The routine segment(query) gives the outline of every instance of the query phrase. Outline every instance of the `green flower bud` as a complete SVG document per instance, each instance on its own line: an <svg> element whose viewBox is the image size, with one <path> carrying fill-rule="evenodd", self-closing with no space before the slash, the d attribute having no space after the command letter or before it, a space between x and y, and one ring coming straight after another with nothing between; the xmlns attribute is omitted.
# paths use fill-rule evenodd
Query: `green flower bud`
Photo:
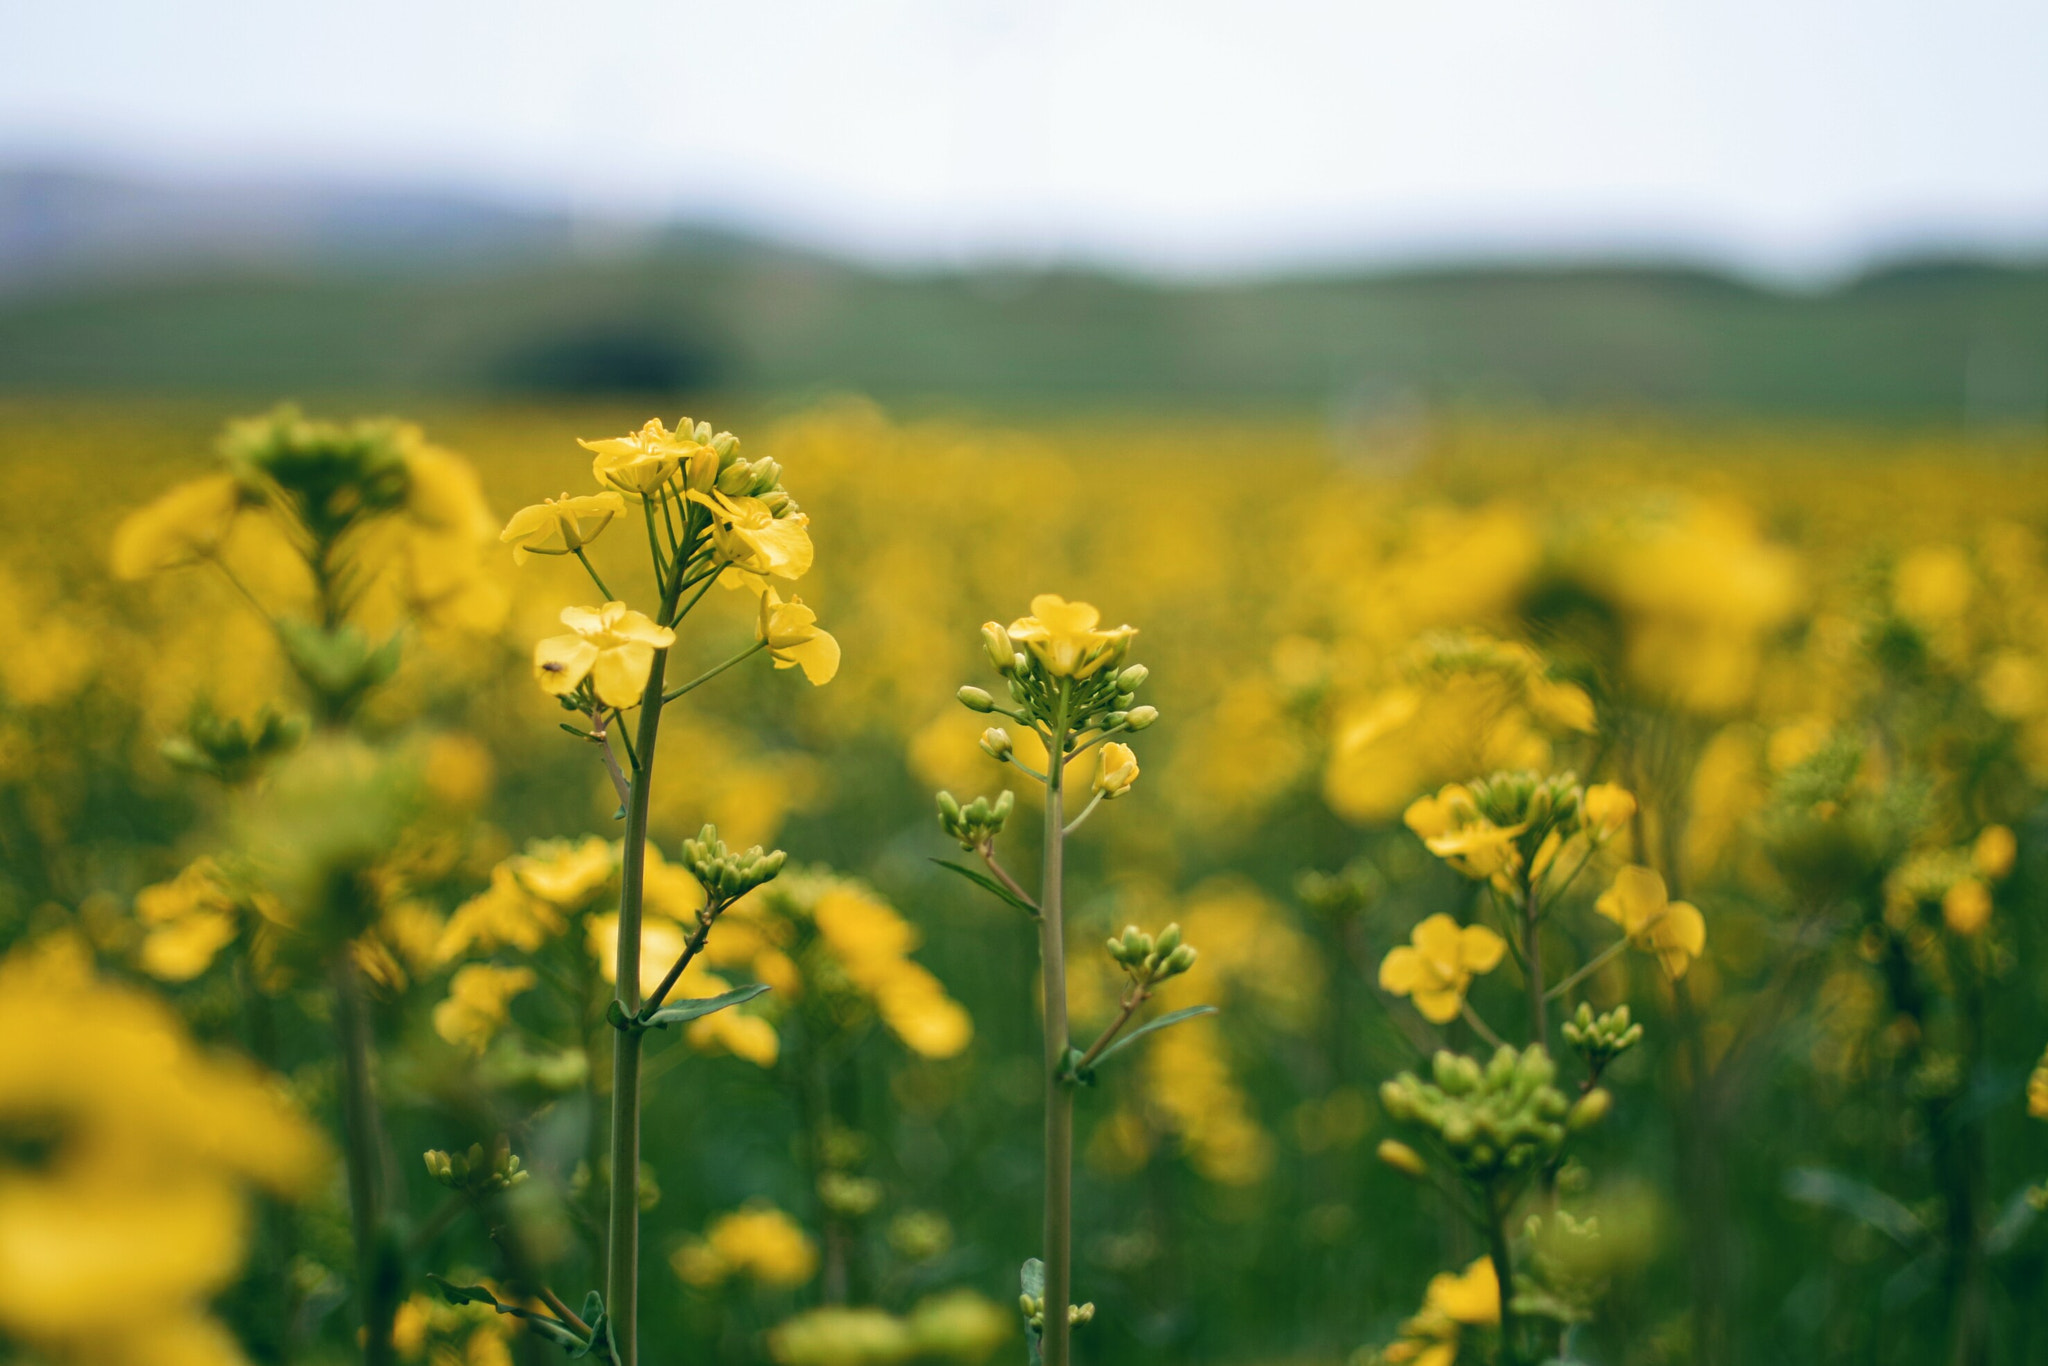
<svg viewBox="0 0 2048 1366"><path fill-rule="evenodd" d="M989 727L982 735L980 743L984 751L999 762L1008 761L1013 751L1013 743L1007 731L1000 727Z"/></svg>
<svg viewBox="0 0 2048 1366"><path fill-rule="evenodd" d="M1149 679L1149 669L1141 664L1134 664L1125 668L1117 676L1116 685L1121 693L1134 693Z"/></svg>
<svg viewBox="0 0 2048 1366"><path fill-rule="evenodd" d="M960 688L956 694L957 700L971 711L979 713L988 713L993 711L995 704L993 697L985 690L971 685Z"/></svg>
<svg viewBox="0 0 2048 1366"><path fill-rule="evenodd" d="M1014 672L1017 667L1018 653L1005 628L997 622L988 621L981 628L983 644L990 663L998 672L1006 675Z"/></svg>
<svg viewBox="0 0 2048 1366"><path fill-rule="evenodd" d="M1182 931L1177 923L1170 923L1157 937L1155 947L1162 956L1171 954L1182 943Z"/></svg>
<svg viewBox="0 0 2048 1366"><path fill-rule="evenodd" d="M1612 1106L1612 1094L1604 1088L1596 1087L1585 1094L1572 1106L1566 1121L1567 1127L1574 1132L1583 1132L1597 1125L1609 1112Z"/></svg>
<svg viewBox="0 0 2048 1366"><path fill-rule="evenodd" d="M1131 731L1140 731L1146 729L1156 722L1159 716L1158 710L1154 707L1147 705L1134 708L1128 713L1126 723Z"/></svg>
<svg viewBox="0 0 2048 1366"><path fill-rule="evenodd" d="M961 821L963 814L960 804L949 791L941 790L937 795L937 805L942 820L949 829Z"/></svg>
<svg viewBox="0 0 2048 1366"><path fill-rule="evenodd" d="M1197 960L1198 952L1194 946L1183 944L1169 955L1165 965L1169 973L1173 975L1183 974L1192 968Z"/></svg>
<svg viewBox="0 0 2048 1366"><path fill-rule="evenodd" d="M1412 1179L1421 1180L1427 1179L1428 1169L1423 1157L1412 1147L1397 1140L1389 1139L1381 1142L1375 1151L1380 1161Z"/></svg>
<svg viewBox="0 0 2048 1366"><path fill-rule="evenodd" d="M718 491L734 497L745 496L753 485L754 474L748 463L742 460L735 460L720 471L715 484Z"/></svg>

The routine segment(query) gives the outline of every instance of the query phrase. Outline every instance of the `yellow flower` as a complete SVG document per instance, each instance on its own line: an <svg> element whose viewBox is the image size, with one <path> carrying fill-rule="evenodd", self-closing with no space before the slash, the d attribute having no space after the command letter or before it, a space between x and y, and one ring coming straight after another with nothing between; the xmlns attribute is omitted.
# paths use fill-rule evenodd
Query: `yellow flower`
<svg viewBox="0 0 2048 1366"><path fill-rule="evenodd" d="M528 890L509 861L493 868L489 889L459 905L436 939L434 960L445 963L471 951L488 953L507 946L531 953L565 928L565 922L552 904Z"/></svg>
<svg viewBox="0 0 2048 1366"><path fill-rule="evenodd" d="M811 911L821 939L839 961L848 981L871 998L884 1024L911 1049L924 1057L945 1058L959 1054L972 1039L973 1023L966 1010L948 996L938 979L908 956L918 945L918 932L892 908L864 892L839 885L822 894Z"/></svg>
<svg viewBox="0 0 2048 1366"><path fill-rule="evenodd" d="M1026 647L1055 677L1087 678L1122 656L1137 629L1127 625L1107 630L1099 629L1100 611L1087 603L1070 603L1058 595L1042 594L1032 598L1032 615L1015 620L1007 629L1011 640Z"/></svg>
<svg viewBox="0 0 2048 1366"><path fill-rule="evenodd" d="M283 1103L274 1084L247 1067L201 1053L169 1010L148 996L94 980L83 952L58 941L14 953L0 968L0 1027L10 1039L35 1041L0 1053L0 1110L49 1147L31 1163L16 1152L0 1169L0 1335L9 1343L8 1357L115 1366L240 1361L226 1330L206 1314L206 1303L233 1281L245 1253L249 1220L244 1185L255 1181L284 1196L307 1190L319 1181L325 1158L317 1133Z"/></svg>
<svg viewBox="0 0 2048 1366"><path fill-rule="evenodd" d="M911 1360L919 1351L918 1339L907 1323L882 1309L827 1306L801 1312L774 1328L767 1336L769 1355L778 1366L890 1366Z"/></svg>
<svg viewBox="0 0 2048 1366"><path fill-rule="evenodd" d="M829 682L836 674L840 661L840 648L835 637L816 626L816 613L797 598L785 603L773 588L764 588L760 599L757 635L767 646L777 669L800 667L814 687Z"/></svg>
<svg viewBox="0 0 2048 1366"><path fill-rule="evenodd" d="M770 1286L799 1286L810 1280L817 1268L816 1244L787 1214L765 1203L756 1202L716 1219L704 1238L681 1247L670 1262L683 1281L702 1287L715 1285L731 1276L743 1275Z"/></svg>
<svg viewBox="0 0 2048 1366"><path fill-rule="evenodd" d="M2034 1118L2048 1120L2048 1051L2042 1057L2031 1074L2027 1085L2028 1113Z"/></svg>
<svg viewBox="0 0 2048 1366"><path fill-rule="evenodd" d="M617 492L572 497L565 492L560 499L545 499L541 504L531 505L514 514L500 534L499 541L512 544L514 563L523 565L531 554L568 555L594 540L624 508L624 498Z"/></svg>
<svg viewBox="0 0 2048 1366"><path fill-rule="evenodd" d="M1613 885L1596 900L1595 910L1620 926L1636 948L1656 953L1669 977L1683 978L1692 960L1704 952L1706 937L1703 915L1688 902L1670 902L1664 881L1656 871L1640 865L1625 865L1617 874Z"/></svg>
<svg viewBox="0 0 2048 1366"><path fill-rule="evenodd" d="M1440 1273L1431 1279L1421 1311L1402 1325L1402 1339L1383 1350L1382 1361L1410 1366L1455 1366L1462 1326L1498 1326L1500 1315L1499 1282L1491 1261L1483 1257L1472 1262L1463 1273Z"/></svg>
<svg viewBox="0 0 2048 1366"><path fill-rule="evenodd" d="M1105 742L1101 748L1100 764L1093 788L1107 799L1115 799L1129 792L1140 772L1135 753L1127 746L1117 742Z"/></svg>
<svg viewBox="0 0 2048 1366"><path fill-rule="evenodd" d="M1972 846L1971 863L1976 872L1988 879L1999 880L2009 875L2016 861L2017 845L2013 831L2005 825L1991 825L1981 832Z"/></svg>
<svg viewBox="0 0 2048 1366"><path fill-rule="evenodd" d="M1446 834L1461 824L1477 817L1469 793L1461 784L1445 785L1435 796L1426 795L1413 801L1403 814L1404 824L1425 841Z"/></svg>
<svg viewBox="0 0 2048 1366"><path fill-rule="evenodd" d="M197 563L215 555L245 502L245 494L235 477L222 473L178 485L148 505L130 514L115 532L111 548L111 568L116 577L127 580L140 579L162 571Z"/></svg>
<svg viewBox="0 0 2048 1366"><path fill-rule="evenodd" d="M1511 872L1520 864L1520 851L1514 842L1524 830L1525 826L1498 827L1484 819L1427 839L1425 843L1430 850L1456 870L1475 880L1486 880L1505 872Z"/></svg>
<svg viewBox="0 0 2048 1366"><path fill-rule="evenodd" d="M1420 1013L1436 1024L1447 1023L1458 1016L1473 976L1493 971L1507 950L1505 940L1485 926L1460 927L1451 916L1438 912L1413 928L1410 945L1397 946L1385 956L1379 971L1379 986L1392 994L1411 997Z"/></svg>
<svg viewBox="0 0 2048 1366"><path fill-rule="evenodd" d="M658 493L673 479L684 458L706 451L681 432L671 434L659 419L649 419L639 431L626 436L593 441L579 439L578 444L594 453L593 475L603 487L640 498Z"/></svg>
<svg viewBox="0 0 2048 1366"><path fill-rule="evenodd" d="M1615 784L1596 784L1585 788L1581 803L1581 811L1584 822L1599 838L1607 838L1626 827L1633 818L1637 809L1636 799L1628 790Z"/></svg>
<svg viewBox="0 0 2048 1366"><path fill-rule="evenodd" d="M666 649L675 641L674 631L656 625L651 619L615 600L597 609L572 607L562 611L561 621L572 628L573 634L550 637L537 643L534 656L535 673L544 691L557 696L571 695L590 677L598 700L608 707L621 709L637 705L646 686L656 649Z"/></svg>
<svg viewBox="0 0 2048 1366"><path fill-rule="evenodd" d="M1988 923L1992 915L1993 905L1989 889L1984 882L1974 877L1965 877L1954 882L1942 896L1943 923L1954 933L1967 937L1979 933Z"/></svg>
<svg viewBox="0 0 2048 1366"><path fill-rule="evenodd" d="M170 881L145 888L136 897L136 916L148 929L140 949L140 965L145 972L161 981L182 982L195 978L209 967L221 948L232 941L238 929L235 898L212 859L200 858Z"/></svg>
<svg viewBox="0 0 2048 1366"><path fill-rule="evenodd" d="M451 980L448 997L434 1007L433 1022L437 1033L448 1042L480 1054L508 1018L511 999L532 987L537 979L533 971L526 968L505 968L487 964L475 964L458 969Z"/></svg>
<svg viewBox="0 0 2048 1366"><path fill-rule="evenodd" d="M578 843L561 840L538 841L530 845L525 853L508 862L520 885L547 902L566 910L576 909L603 888L611 878L616 867L614 846L599 836L590 836Z"/></svg>
<svg viewBox="0 0 2048 1366"><path fill-rule="evenodd" d="M706 493L691 490L689 498L710 510L712 539L717 552L734 572L727 586L744 583L760 592L765 586L764 575L794 581L812 567L814 552L807 528L809 518L797 511L777 518L764 500L748 496L730 496L716 490Z"/></svg>

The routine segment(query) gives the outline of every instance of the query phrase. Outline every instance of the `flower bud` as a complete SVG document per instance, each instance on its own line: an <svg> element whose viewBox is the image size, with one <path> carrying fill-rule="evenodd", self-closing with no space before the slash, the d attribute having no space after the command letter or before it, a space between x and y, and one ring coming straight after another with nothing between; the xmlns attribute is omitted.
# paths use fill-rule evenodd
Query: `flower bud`
<svg viewBox="0 0 2048 1366"><path fill-rule="evenodd" d="M1165 967L1169 974L1178 975L1189 971L1197 960L1198 952L1192 945L1182 944L1167 957Z"/></svg>
<svg viewBox="0 0 2048 1366"><path fill-rule="evenodd" d="M1149 670L1143 664L1136 664L1125 667L1117 677L1116 686L1120 693L1135 693L1149 677Z"/></svg>
<svg viewBox="0 0 2048 1366"><path fill-rule="evenodd" d="M1414 1148L1397 1140L1386 1139L1377 1146L1376 1154L1380 1161L1404 1175L1417 1180L1427 1179L1428 1169L1424 1159Z"/></svg>
<svg viewBox="0 0 2048 1366"><path fill-rule="evenodd" d="M720 471L715 482L718 491L734 497L746 495L753 484L753 471L747 461L735 460Z"/></svg>
<svg viewBox="0 0 2048 1366"><path fill-rule="evenodd" d="M985 650L992 666L1000 673L1009 674L1016 669L1017 652L1005 628L994 620L984 623L981 629Z"/></svg>
<svg viewBox="0 0 2048 1366"><path fill-rule="evenodd" d="M1135 707L1128 714L1126 723L1133 732L1146 729L1157 721L1159 714L1157 709L1149 705Z"/></svg>
<svg viewBox="0 0 2048 1366"><path fill-rule="evenodd" d="M988 713L993 711L995 704L993 697L985 690L971 685L960 688L956 695L958 701L970 710L979 713Z"/></svg>
<svg viewBox="0 0 2048 1366"><path fill-rule="evenodd" d="M1000 727L990 727L982 734L980 742L984 751L999 762L1005 762L1010 759L1013 749L1013 743L1007 731Z"/></svg>
<svg viewBox="0 0 2048 1366"><path fill-rule="evenodd" d="M1156 942L1156 950L1162 957L1170 954L1182 944L1182 932L1178 923L1171 923L1158 935Z"/></svg>
<svg viewBox="0 0 2048 1366"><path fill-rule="evenodd" d="M1604 1088L1596 1087L1585 1094L1573 1105L1567 1117L1567 1125L1573 1132L1583 1132L1598 1124L1610 1111L1612 1104L1612 1094Z"/></svg>
<svg viewBox="0 0 2048 1366"><path fill-rule="evenodd" d="M937 804L941 817L949 826L960 822L962 818L962 809L956 798L948 791L941 790L937 795Z"/></svg>
<svg viewBox="0 0 2048 1366"><path fill-rule="evenodd" d="M1014 809L1015 801L1014 792L1005 788L991 808L991 820L999 826L1005 822Z"/></svg>

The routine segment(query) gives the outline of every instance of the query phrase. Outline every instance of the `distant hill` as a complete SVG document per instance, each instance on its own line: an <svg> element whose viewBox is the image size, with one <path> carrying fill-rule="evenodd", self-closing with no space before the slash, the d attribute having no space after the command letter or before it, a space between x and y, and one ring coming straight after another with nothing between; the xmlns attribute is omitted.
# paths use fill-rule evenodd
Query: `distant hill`
<svg viewBox="0 0 2048 1366"><path fill-rule="evenodd" d="M1169 285L1076 270L891 273L728 233L685 228L639 233L432 195L315 189L164 187L51 171L0 173L0 392L154 390L230 398L603 393L788 395L853 389L892 402L1353 408L1434 402L1636 408L1735 415L2048 425L2048 265L1910 262L1816 294L1777 291L1694 268L1484 267Z"/></svg>

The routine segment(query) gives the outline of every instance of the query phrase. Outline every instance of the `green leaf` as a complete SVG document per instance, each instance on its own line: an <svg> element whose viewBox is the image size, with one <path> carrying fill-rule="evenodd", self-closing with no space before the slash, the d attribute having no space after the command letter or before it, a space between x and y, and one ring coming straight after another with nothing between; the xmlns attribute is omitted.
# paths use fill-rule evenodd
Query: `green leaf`
<svg viewBox="0 0 2048 1366"><path fill-rule="evenodd" d="M495 1309L501 1307L499 1302L489 1290L481 1286L459 1286L433 1273L428 1273L427 1278L451 1305L458 1306L474 1303L487 1304Z"/></svg>
<svg viewBox="0 0 2048 1366"><path fill-rule="evenodd" d="M663 1028L675 1024L681 1024L724 1009L742 1004L770 990L768 984L752 984L709 998L686 1000L667 1005L644 1017L645 1025Z"/></svg>
<svg viewBox="0 0 2048 1366"><path fill-rule="evenodd" d="M954 872L974 883L1006 903L1035 918L1039 915L1037 908L991 877L958 863L935 858L929 861Z"/></svg>
<svg viewBox="0 0 2048 1366"><path fill-rule="evenodd" d="M1854 1178L1831 1170L1809 1167L1794 1170L1786 1175L1784 1186L1787 1195L1794 1200L1844 1213L1889 1236L1903 1247L1910 1249L1927 1238L1929 1231L1923 1221L1898 1199Z"/></svg>
<svg viewBox="0 0 2048 1366"><path fill-rule="evenodd" d="M1156 1018L1125 1034L1103 1050L1096 1060L1096 1068L1144 1036L1197 1017L1219 1013L1218 1008L1209 1004L1181 1009Z"/></svg>

